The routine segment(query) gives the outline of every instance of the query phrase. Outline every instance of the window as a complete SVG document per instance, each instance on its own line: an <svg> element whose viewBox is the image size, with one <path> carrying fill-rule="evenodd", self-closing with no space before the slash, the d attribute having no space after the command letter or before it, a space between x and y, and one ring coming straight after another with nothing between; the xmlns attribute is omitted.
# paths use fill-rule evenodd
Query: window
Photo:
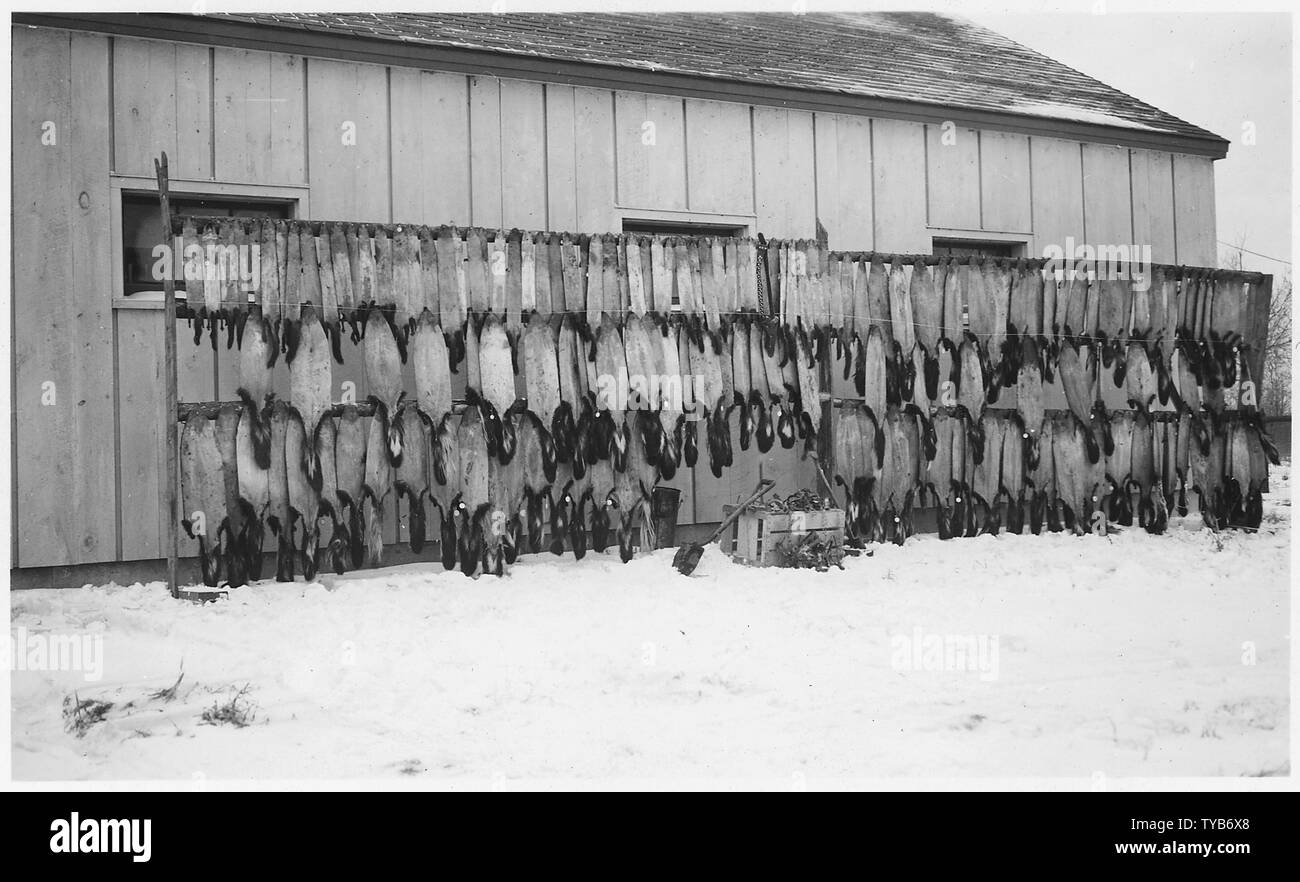
<svg viewBox="0 0 1300 882"><path fill-rule="evenodd" d="M937 238L933 239L933 254L937 256L981 256L1005 258L1014 258L1026 256L1027 243L1008 241L987 241L972 239Z"/></svg>
<svg viewBox="0 0 1300 882"><path fill-rule="evenodd" d="M747 227L728 223L688 223L672 221L623 219L623 233L630 233L674 237L744 237L747 233ZM680 311L680 303L675 282L673 286L672 311Z"/></svg>
<svg viewBox="0 0 1300 882"><path fill-rule="evenodd" d="M937 256L1013 258L1025 256L1027 244L1023 242L1007 241L988 241L972 239L961 239L936 237L933 241L933 253ZM962 320L964 327L969 327L969 309L963 304Z"/></svg>
<svg viewBox="0 0 1300 882"><path fill-rule="evenodd" d="M160 239L162 224L158 197L155 193L122 192L123 294L127 297L145 292L161 292L161 283L153 277L154 251ZM294 203L288 200L252 200L206 196L189 196L182 194L171 196L170 205L173 212L181 215L290 218ZM184 297L185 285L183 279L178 279L175 285L178 297Z"/></svg>
<svg viewBox="0 0 1300 882"><path fill-rule="evenodd" d="M622 232L685 237L705 236L742 237L748 232L745 226L723 223L686 223L670 221L624 219Z"/></svg>

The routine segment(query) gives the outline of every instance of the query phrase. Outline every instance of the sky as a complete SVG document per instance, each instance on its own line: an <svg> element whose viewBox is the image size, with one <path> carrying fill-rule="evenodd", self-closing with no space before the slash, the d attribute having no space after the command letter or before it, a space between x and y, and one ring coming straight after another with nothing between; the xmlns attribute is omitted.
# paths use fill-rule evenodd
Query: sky
<svg viewBox="0 0 1300 882"><path fill-rule="evenodd" d="M1174 115L1231 140L1227 158L1216 162L1216 209L1219 240L1285 261L1291 261L1292 63L1292 28L1290 15L1270 13L1112 14L970 14L966 17ZM1291 268L1285 263L1244 254L1243 268L1282 275ZM1248 123L1253 124L1254 144L1247 143ZM1220 245L1221 262L1227 249Z"/></svg>

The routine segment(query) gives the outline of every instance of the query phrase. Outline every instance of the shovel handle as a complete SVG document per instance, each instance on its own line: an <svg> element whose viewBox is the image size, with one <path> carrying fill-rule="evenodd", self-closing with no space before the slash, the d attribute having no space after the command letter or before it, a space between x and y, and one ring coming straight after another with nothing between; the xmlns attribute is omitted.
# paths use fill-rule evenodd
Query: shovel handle
<svg viewBox="0 0 1300 882"><path fill-rule="evenodd" d="M737 521L748 505L767 493L775 486L775 481L771 479L762 479L753 494L742 502L723 520L719 526L704 544L706 545L718 540L725 530Z"/></svg>

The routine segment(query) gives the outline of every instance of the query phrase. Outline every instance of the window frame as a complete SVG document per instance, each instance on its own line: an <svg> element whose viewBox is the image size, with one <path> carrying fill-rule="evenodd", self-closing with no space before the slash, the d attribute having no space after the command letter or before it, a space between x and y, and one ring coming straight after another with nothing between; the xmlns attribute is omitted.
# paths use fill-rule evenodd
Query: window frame
<svg viewBox="0 0 1300 882"><path fill-rule="evenodd" d="M619 213L620 232L636 235L655 235L704 238L711 236L744 237L751 235L756 222L756 216L731 215L697 212L622 209ZM675 292L670 311L681 313L681 306ZM629 225L640 228L628 230Z"/></svg>
<svg viewBox="0 0 1300 882"><path fill-rule="evenodd" d="M162 292L140 292L129 295L125 294L124 263L123 196L157 195L157 180L142 176L112 175L110 181L110 209L111 301L113 309L164 309ZM309 188L305 186L291 186L223 183L225 182L178 179L169 181L169 193L179 198L259 202L278 202L287 204L290 218L310 217ZM177 290L178 303L185 303L185 292Z"/></svg>
<svg viewBox="0 0 1300 882"><path fill-rule="evenodd" d="M1032 256L1031 252L1032 232L1010 232L945 228L931 226L927 229L931 254L937 253L935 249L940 247L977 249L983 246L995 246L997 250L1010 249L1011 255L993 255L1013 259Z"/></svg>

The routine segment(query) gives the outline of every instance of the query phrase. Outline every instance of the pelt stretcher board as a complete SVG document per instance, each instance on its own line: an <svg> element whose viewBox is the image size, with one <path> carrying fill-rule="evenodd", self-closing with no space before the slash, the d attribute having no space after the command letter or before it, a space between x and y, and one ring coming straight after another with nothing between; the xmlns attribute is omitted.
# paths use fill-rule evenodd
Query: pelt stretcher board
<svg viewBox="0 0 1300 882"><path fill-rule="evenodd" d="M244 218L171 217L168 228L184 259L187 301L177 315L193 324L195 344L238 348L239 401L179 406L182 512L209 585L258 579L264 542L278 547L277 577L311 576L326 562L338 571L382 561L386 502L405 499L410 546L418 552L436 527L445 566L503 574L522 550L583 553L617 544L625 561L655 485L683 469L705 464L716 478L753 445L763 455L778 445L829 462L829 481L842 490L852 540L901 542L911 532L914 507L935 507L944 538L1001 530L1088 529L1097 521L1162 531L1170 510L1186 511L1189 490L1213 525L1251 527L1273 453L1254 394L1272 277L1202 268L1107 263L835 252L814 240L573 233ZM336 402L333 376L360 367L364 400ZM287 370L289 397L273 378Z"/></svg>

